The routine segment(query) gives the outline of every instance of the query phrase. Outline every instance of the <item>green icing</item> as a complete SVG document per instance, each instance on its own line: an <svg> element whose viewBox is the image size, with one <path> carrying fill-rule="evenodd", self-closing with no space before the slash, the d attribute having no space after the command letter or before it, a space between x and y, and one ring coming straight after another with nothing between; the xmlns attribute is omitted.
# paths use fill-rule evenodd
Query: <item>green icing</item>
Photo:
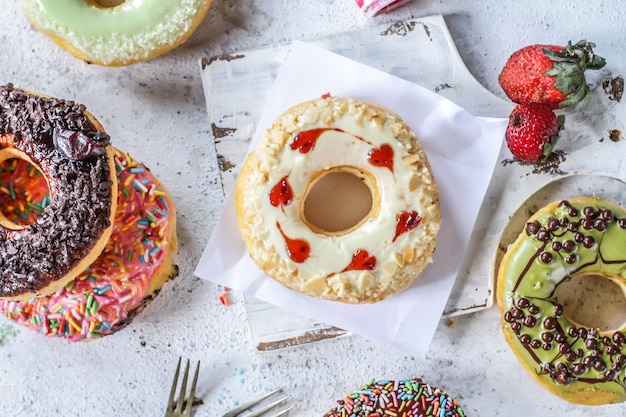
<svg viewBox="0 0 626 417"><path fill-rule="evenodd" d="M58 37L75 47L93 60L108 63L120 60L147 58L155 51L173 44L182 38L191 28L195 15L208 5L206 0L127 0L121 5L110 8L98 8L86 0L20 0L22 7L37 28L45 32Z"/></svg>
<svg viewBox="0 0 626 417"><path fill-rule="evenodd" d="M543 234L547 233L548 238L542 240L542 235L526 229L511 247L513 251L499 281L504 317L504 331L510 335L509 340L516 348L520 357L539 378L559 391L575 392L601 390L612 392L618 397L626 395L626 339L622 331L602 336L596 329L577 328L562 313L562 306L558 305L555 294L557 286L571 276L596 274L618 278L626 276L626 230L619 225L618 218L626 218L626 210L605 204L599 200L592 205L572 199L571 206L577 209L578 215L572 215L568 205L555 203L532 220L538 221ZM583 210L589 206L593 206L595 214L589 221ZM578 231L569 230L567 224L579 224ZM594 225L589 230L582 226L586 222ZM552 242L558 242L555 248Z"/></svg>

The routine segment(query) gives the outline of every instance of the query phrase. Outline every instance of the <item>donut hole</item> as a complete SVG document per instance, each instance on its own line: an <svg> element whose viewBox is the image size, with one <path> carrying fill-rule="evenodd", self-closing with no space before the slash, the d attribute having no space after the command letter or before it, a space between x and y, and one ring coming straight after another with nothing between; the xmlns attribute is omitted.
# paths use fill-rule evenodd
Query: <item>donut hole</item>
<svg viewBox="0 0 626 417"><path fill-rule="evenodd" d="M623 284L618 283L617 279L599 274L583 274L575 276L559 285L556 292L557 302L563 306L564 315L573 323L580 327L595 328L606 334L622 329L626 321L626 295Z"/></svg>
<svg viewBox="0 0 626 417"><path fill-rule="evenodd" d="M378 196L375 191L375 180L371 175L356 168L350 167L335 167L330 170L319 172L309 185L305 193L301 207L301 217L305 224L316 233L327 235L340 235L348 233L357 228L372 216L377 206Z"/></svg>
<svg viewBox="0 0 626 417"><path fill-rule="evenodd" d="M35 165L23 159L12 157L0 162L0 224L8 229L20 230L35 222L48 204L50 200L50 194L46 178Z"/></svg>
<svg viewBox="0 0 626 417"><path fill-rule="evenodd" d="M100 8L113 8L121 5L125 3L127 1L125 0L91 0L94 5Z"/></svg>

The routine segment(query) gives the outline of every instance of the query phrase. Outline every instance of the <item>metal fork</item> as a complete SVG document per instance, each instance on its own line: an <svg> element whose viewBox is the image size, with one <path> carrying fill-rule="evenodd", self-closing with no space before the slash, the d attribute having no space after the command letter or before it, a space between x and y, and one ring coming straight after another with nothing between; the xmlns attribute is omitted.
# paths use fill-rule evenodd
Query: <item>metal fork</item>
<svg viewBox="0 0 626 417"><path fill-rule="evenodd" d="M282 391L282 387L273 391L267 393L224 414L223 417L236 417L243 412L246 411L271 396ZM272 409L285 402L291 396L285 396L252 412L245 415L245 417L257 417L262 415ZM272 416L267 417L279 417L287 415L296 405L293 405Z"/></svg>
<svg viewBox="0 0 626 417"><path fill-rule="evenodd" d="M179 358L172 385L165 415L165 417L190 417L194 400L195 390L199 371L200 361L198 361L195 372L189 395L185 398L190 362L188 359L185 368L178 400L175 404L174 398L179 375L181 362L182 358Z"/></svg>

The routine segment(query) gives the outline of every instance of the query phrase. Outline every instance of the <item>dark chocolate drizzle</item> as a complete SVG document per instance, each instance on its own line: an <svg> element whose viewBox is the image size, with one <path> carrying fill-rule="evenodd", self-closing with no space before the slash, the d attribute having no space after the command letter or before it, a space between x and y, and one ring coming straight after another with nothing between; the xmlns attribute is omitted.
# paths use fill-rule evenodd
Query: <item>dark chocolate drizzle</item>
<svg viewBox="0 0 626 417"><path fill-rule="evenodd" d="M38 293L52 282L62 278L90 252L110 223L112 196L111 170L104 150L110 139L106 133L97 129L85 113L85 106L71 101L37 96L16 88L10 84L0 87L0 148L13 147L27 154L46 176L50 187L51 202L35 222L20 230L11 230L0 226L0 297L14 297L29 293Z"/></svg>

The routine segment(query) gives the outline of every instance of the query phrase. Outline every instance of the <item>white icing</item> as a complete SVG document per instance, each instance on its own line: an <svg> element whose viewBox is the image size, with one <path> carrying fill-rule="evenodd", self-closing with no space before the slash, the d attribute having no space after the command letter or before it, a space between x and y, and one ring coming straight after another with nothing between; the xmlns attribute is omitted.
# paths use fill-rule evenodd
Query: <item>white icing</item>
<svg viewBox="0 0 626 417"><path fill-rule="evenodd" d="M382 128L371 123L359 127L354 116L347 113L332 124L343 132L328 130L321 134L313 150L305 154L290 149L291 139L277 156L277 164L271 167L268 181L262 192L258 193L257 210L263 221L255 222L254 234L262 236L267 247L274 247L278 253L285 253L286 242L276 225L277 221L287 237L306 240L310 246L310 256L304 263L297 263L285 257L285 262L302 276L311 278L324 277L340 272L350 264L354 252L359 249L365 250L377 260L377 269L390 262L412 241L424 238L423 228L419 227L401 235L393 242L396 230L396 216L403 211L417 211L424 221L428 221L429 209L421 205L424 195L420 188L411 192L408 185L414 172L402 159L407 152L388 126ZM379 213L354 230L344 235L330 236L316 234L300 219L300 207L306 189L315 173L337 166L351 166L374 175L380 199ZM269 200L270 190L286 175L294 194L294 200L287 206L274 207ZM394 152L393 173L389 168L373 166L367 159L368 153L373 147L379 147L384 144L391 146ZM307 125L306 130L327 126L320 123L316 125ZM350 271L349 274L360 275L364 271Z"/></svg>

